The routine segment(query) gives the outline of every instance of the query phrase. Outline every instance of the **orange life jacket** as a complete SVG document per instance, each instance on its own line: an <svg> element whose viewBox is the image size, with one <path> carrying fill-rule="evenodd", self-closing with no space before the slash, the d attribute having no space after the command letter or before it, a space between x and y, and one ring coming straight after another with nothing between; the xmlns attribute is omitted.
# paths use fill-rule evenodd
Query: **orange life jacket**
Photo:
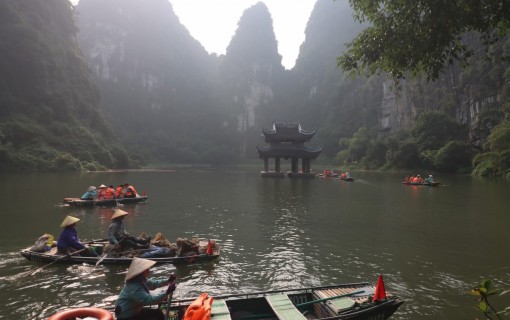
<svg viewBox="0 0 510 320"><path fill-rule="evenodd" d="M207 293L202 293L197 299L190 304L185 313L183 320L209 320L211 315L211 308L213 300L213 297L209 297Z"/></svg>
<svg viewBox="0 0 510 320"><path fill-rule="evenodd" d="M115 193L117 198L120 198L122 195L123 191L123 187L122 186L118 186L120 187L117 187Z"/></svg>
<svg viewBox="0 0 510 320"><path fill-rule="evenodd" d="M105 192L105 199L113 199L115 196L115 190L112 188L107 188Z"/></svg>
<svg viewBox="0 0 510 320"><path fill-rule="evenodd" d="M136 196L137 193L133 186L129 185L124 191L124 195L129 197L129 196L133 197Z"/></svg>

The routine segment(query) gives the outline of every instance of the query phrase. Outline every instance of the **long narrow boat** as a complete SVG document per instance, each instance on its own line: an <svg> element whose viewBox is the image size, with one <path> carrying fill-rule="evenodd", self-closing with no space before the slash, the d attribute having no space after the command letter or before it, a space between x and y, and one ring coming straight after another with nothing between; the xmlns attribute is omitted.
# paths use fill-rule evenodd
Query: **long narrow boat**
<svg viewBox="0 0 510 320"><path fill-rule="evenodd" d="M98 253L99 257L87 257L76 255L69 256L58 253L56 247L51 248L51 250L44 252L39 252L33 251L29 248L24 249L19 253L29 261L48 263L73 264L80 264L84 263L91 264L96 264L100 259L102 264L129 265L133 258L133 253L144 253L140 250L128 251L126 255L119 256L113 253L110 253L104 257L102 251L97 248L101 248L105 245L106 241L96 241L90 244L86 244L87 247L91 248ZM188 256L171 256L143 257L146 259L152 260L159 264L164 264L185 265L203 263L213 261L219 258L220 253L220 249L219 245L216 245L211 254L199 254Z"/></svg>
<svg viewBox="0 0 510 320"><path fill-rule="evenodd" d="M402 183L407 185L420 186L430 186L435 187L440 185L440 182L424 182L420 183L410 182L403 181Z"/></svg>
<svg viewBox="0 0 510 320"><path fill-rule="evenodd" d="M62 203L72 206L116 206L119 204L125 204L145 202L149 199L147 195L142 196L138 196L133 198L122 198L103 200L83 200L79 198L64 198Z"/></svg>
<svg viewBox="0 0 510 320"><path fill-rule="evenodd" d="M213 297L211 317L216 320L229 320L278 319L282 320L345 319L357 320L366 319L387 319L403 304L403 300L395 296L384 294L384 298L372 302L376 288L365 282L295 289L266 291L262 292L226 295ZM193 299L172 301L170 309L173 313L176 320L182 320L186 310Z"/></svg>

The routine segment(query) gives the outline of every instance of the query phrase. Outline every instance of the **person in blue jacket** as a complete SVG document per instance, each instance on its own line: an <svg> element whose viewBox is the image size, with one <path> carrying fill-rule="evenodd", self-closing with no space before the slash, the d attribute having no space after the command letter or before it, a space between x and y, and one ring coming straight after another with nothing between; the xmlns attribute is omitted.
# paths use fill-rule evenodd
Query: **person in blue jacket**
<svg viewBox="0 0 510 320"><path fill-rule="evenodd" d="M95 186L89 186L86 192L82 195L80 199L83 200L94 200L97 196L97 190Z"/></svg>
<svg viewBox="0 0 510 320"><path fill-rule="evenodd" d="M175 282L176 277L173 273L167 278L152 278L148 279L149 270L156 262L151 260L134 257L129 268L125 278L125 283L119 295L115 304L115 315L117 320L164 320L164 316L161 310L158 309L144 308L144 306L161 303L166 299L168 295L174 291L176 287ZM152 290L169 284L166 290L159 292L150 292Z"/></svg>
<svg viewBox="0 0 510 320"><path fill-rule="evenodd" d="M80 219L70 216L66 216L61 225L64 228L60 234L57 243L57 248L59 253L64 254L68 254L72 255L74 252L78 252L75 254L82 256L88 256L97 257L98 255L94 252L84 246L79 240L76 228L75 228L77 223Z"/></svg>

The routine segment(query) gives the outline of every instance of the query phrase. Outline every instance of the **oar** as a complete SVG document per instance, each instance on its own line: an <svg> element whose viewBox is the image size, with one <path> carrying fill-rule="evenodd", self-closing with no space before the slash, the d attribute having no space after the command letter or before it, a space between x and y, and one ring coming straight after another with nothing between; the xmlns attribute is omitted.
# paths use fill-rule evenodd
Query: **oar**
<svg viewBox="0 0 510 320"><path fill-rule="evenodd" d="M311 301L299 304L296 305L297 308L309 305L316 303L334 299L339 298L351 296L357 294L363 293L366 291L364 290L359 290L361 291L356 291L340 295L334 296L316 300Z"/></svg>
<svg viewBox="0 0 510 320"><path fill-rule="evenodd" d="M173 291L168 295L167 300L167 305L165 313L165 320L169 320L169 316L170 306L173 295ZM172 282L174 283L177 281Z"/></svg>
<svg viewBox="0 0 510 320"><path fill-rule="evenodd" d="M84 248L73 252L68 255L64 255L64 256L57 259L31 272L29 275L32 275L38 272L44 268L55 263L65 259L72 255L79 253L85 250L87 250L87 248Z"/></svg>
<svg viewBox="0 0 510 320"><path fill-rule="evenodd" d="M95 270L95 269L108 255L116 246L117 245L113 245L110 249L99 258L91 272ZM126 237L124 236L117 242L119 243Z"/></svg>

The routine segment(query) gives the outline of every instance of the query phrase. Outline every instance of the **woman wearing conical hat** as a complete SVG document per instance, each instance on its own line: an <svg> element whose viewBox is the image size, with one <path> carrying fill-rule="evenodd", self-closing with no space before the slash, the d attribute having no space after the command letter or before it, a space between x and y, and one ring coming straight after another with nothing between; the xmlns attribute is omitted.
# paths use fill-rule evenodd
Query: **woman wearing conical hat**
<svg viewBox="0 0 510 320"><path fill-rule="evenodd" d="M129 233L125 231L124 223L123 220L125 216L129 214L129 213L120 209L115 209L114 213L111 218L112 222L109 228L109 232L108 236L110 244L122 246L122 249L141 249L148 248L150 242L150 238L147 240L143 240L129 235Z"/></svg>
<svg viewBox="0 0 510 320"><path fill-rule="evenodd" d="M125 278L125 283L119 295L115 304L115 311L116 319L121 320L163 320L165 315L158 309L142 308L145 306L162 302L168 295L174 291L176 287L175 282L175 275L171 274L168 278L161 278L157 279L153 278L148 279L149 269L157 262L149 260L134 257ZM158 293L149 291L169 284L166 290Z"/></svg>
<svg viewBox="0 0 510 320"><path fill-rule="evenodd" d="M57 244L58 252L62 254L72 254L73 252L80 251L76 255L85 256L97 256L97 254L84 246L79 240L76 228L75 228L77 223L81 219L67 215L61 224L61 226L63 229L58 239Z"/></svg>

